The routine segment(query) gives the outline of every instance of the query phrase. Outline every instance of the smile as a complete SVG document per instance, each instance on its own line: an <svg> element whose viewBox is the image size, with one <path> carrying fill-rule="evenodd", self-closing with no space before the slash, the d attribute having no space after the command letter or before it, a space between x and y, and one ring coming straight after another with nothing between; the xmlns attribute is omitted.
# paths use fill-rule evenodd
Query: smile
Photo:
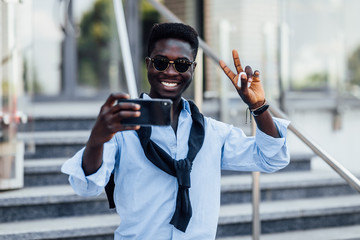
<svg viewBox="0 0 360 240"><path fill-rule="evenodd" d="M163 82L161 82L161 84L167 87L175 87L179 84L177 83Z"/></svg>

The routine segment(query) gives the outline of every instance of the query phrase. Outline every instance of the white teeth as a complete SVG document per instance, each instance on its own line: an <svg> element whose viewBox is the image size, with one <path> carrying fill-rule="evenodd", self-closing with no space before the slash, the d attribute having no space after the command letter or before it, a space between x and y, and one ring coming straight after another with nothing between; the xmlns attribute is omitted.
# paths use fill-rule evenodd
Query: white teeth
<svg viewBox="0 0 360 240"><path fill-rule="evenodd" d="M165 86L170 87L174 87L178 85L177 83L164 82L160 82Z"/></svg>

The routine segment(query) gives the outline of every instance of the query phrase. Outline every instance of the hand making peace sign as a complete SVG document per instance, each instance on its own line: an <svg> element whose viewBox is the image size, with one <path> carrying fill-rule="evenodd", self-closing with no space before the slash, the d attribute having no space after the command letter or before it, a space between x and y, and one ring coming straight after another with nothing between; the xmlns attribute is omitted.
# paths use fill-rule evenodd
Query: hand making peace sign
<svg viewBox="0 0 360 240"><path fill-rule="evenodd" d="M232 82L239 94L243 101L248 105L250 109L254 109L264 104L265 100L265 94L262 85L260 81L260 73L257 69L253 74L252 68L249 66L245 66L245 74L241 65L237 50L233 50L232 52L234 64L236 68L237 74L233 73L230 68L226 65L224 61L220 60L219 64L225 73L229 78Z"/></svg>

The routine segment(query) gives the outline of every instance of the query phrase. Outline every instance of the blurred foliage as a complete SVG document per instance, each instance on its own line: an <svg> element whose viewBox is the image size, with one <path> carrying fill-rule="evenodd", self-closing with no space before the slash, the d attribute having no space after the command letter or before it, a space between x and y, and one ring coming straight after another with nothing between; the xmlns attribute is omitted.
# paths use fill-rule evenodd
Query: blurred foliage
<svg viewBox="0 0 360 240"><path fill-rule="evenodd" d="M111 58L112 45L116 40L116 49L120 51L119 46L114 11L112 1L108 0L96 0L92 8L82 16L80 24L80 35L78 39L78 72L79 83L83 85L99 88L107 88L109 85L109 70ZM140 0L141 21L141 31L142 60L141 74L142 78L142 85L145 91L148 87L149 89L145 68L144 59L147 55L147 41L149 36L149 32L153 24L159 22L160 16L158 12L153 8L151 4L144 0Z"/></svg>
<svg viewBox="0 0 360 240"><path fill-rule="evenodd" d="M9 92L10 86L10 82L6 79L2 79L0 82L1 86L0 86L1 88L0 89L3 91L1 92L0 93L1 94L0 97L5 97L6 99L9 95L10 91Z"/></svg>
<svg viewBox="0 0 360 240"><path fill-rule="evenodd" d="M160 15L157 11L148 1L144 0L141 1L140 9L141 13L142 29L142 42L144 47L143 50L143 57L144 59L147 55L147 43L152 26L160 21Z"/></svg>
<svg viewBox="0 0 360 240"><path fill-rule="evenodd" d="M149 2L145 0L141 0L140 3L141 3L140 8L141 13L142 31L142 45L143 47L142 52L142 56L141 73L142 79L141 79L143 91L148 92L149 92L150 86L147 79L147 71L145 63L145 60L144 60L147 55L147 44L150 32L151 29L154 24L159 22L160 20L160 15L157 11Z"/></svg>
<svg viewBox="0 0 360 240"><path fill-rule="evenodd" d="M295 81L293 84L292 89L295 90L305 91L310 91L323 90L327 88L328 75L325 73L316 72L311 74L306 77L301 81Z"/></svg>
<svg viewBox="0 0 360 240"><path fill-rule="evenodd" d="M77 42L78 54L78 62L79 66L78 71L79 84L86 85L98 88L105 88L109 86L109 69L111 49L110 46L111 40L116 37L116 29L114 28L115 20L112 1L106 0L96 0L92 8L82 16L80 24L80 35Z"/></svg>
<svg viewBox="0 0 360 240"><path fill-rule="evenodd" d="M298 80L293 83L292 90L323 90L328 88L328 76L326 73L322 73L318 72L319 73L312 73L302 80ZM349 89L358 89L360 86L360 45L350 56L347 61L348 69L348 85Z"/></svg>
<svg viewBox="0 0 360 240"><path fill-rule="evenodd" d="M25 92L30 95L35 94L39 94L43 93L43 88L40 82L39 81L37 71L35 67L33 65L32 68L34 70L30 71L30 69L31 67L29 63L28 59L24 58L23 65L23 69L22 78L24 89Z"/></svg>
<svg viewBox="0 0 360 240"><path fill-rule="evenodd" d="M349 73L348 78L349 76L349 82L352 84L360 86L360 46L359 46L348 59L348 67Z"/></svg>

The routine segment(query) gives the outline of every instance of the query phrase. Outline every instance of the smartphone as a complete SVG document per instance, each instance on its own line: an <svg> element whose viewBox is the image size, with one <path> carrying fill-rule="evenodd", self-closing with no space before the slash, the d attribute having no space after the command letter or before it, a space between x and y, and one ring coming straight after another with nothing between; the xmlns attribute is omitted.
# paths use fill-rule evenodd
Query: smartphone
<svg viewBox="0 0 360 240"><path fill-rule="evenodd" d="M140 105L141 107L140 109L141 115L140 117L128 118L122 120L121 123L125 125L131 125L150 126L154 125L161 126L167 126L171 124L171 119L172 101L169 99L153 99L149 100L141 99L119 99L117 103L124 102L132 102Z"/></svg>

